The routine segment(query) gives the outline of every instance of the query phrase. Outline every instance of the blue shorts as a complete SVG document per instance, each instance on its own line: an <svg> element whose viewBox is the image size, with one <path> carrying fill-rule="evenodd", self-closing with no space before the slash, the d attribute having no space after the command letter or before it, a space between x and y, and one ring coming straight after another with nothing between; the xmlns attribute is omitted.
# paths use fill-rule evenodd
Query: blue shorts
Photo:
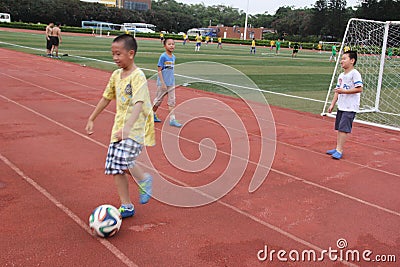
<svg viewBox="0 0 400 267"><path fill-rule="evenodd" d="M354 120L356 113L357 112L342 111L338 110L337 112L335 124L335 130L337 130L341 132L350 133L351 133L352 129L352 124Z"/></svg>
<svg viewBox="0 0 400 267"><path fill-rule="evenodd" d="M143 149L143 145L142 145L131 139L125 139L118 142L111 143L109 146L106 160L105 169L105 174L110 175L123 174L129 169L135 167L135 161Z"/></svg>

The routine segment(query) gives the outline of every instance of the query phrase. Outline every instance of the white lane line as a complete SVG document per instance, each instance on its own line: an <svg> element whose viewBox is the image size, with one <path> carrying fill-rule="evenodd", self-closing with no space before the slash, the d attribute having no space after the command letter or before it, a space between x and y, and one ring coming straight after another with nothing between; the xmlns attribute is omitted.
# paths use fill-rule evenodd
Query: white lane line
<svg viewBox="0 0 400 267"><path fill-rule="evenodd" d="M59 201L45 189L28 176L23 172L14 164L4 156L0 152L0 158L5 164L22 178L29 184L32 186L40 193L44 196L64 213L69 217L91 236L92 234L91 230L87 223L82 220L73 212ZM133 262L122 252L116 247L107 240L99 237L95 237L97 241L101 243L102 245L119 259L126 265L130 267L135 267L139 266Z"/></svg>

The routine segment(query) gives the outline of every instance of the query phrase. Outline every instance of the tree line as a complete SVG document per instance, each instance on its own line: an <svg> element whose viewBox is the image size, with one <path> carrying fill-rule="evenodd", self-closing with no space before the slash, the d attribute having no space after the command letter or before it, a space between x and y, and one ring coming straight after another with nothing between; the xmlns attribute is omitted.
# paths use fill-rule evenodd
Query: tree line
<svg viewBox="0 0 400 267"><path fill-rule="evenodd" d="M0 12L10 13L13 21L36 23L60 22L64 25L81 27L81 20L96 20L120 24L126 22L144 22L156 25L159 31L177 32L186 32L189 28L205 27L212 25L239 26L243 27L246 15L244 11L228 6L220 5L206 6L202 4L185 4L171 0L156 0L152 2L152 9L147 11L137 11L107 7L101 4L84 2L76 0L1 0L0 5ZM307 41L311 38L333 40L343 35L348 20L353 17L382 21L399 20L400 0L361 0L357 6L346 8L347 0L317 0L313 7L296 9L290 6L282 6L273 14L266 13L253 15L249 15L248 21L249 27L262 27L276 31L274 38L287 36L298 41Z"/></svg>

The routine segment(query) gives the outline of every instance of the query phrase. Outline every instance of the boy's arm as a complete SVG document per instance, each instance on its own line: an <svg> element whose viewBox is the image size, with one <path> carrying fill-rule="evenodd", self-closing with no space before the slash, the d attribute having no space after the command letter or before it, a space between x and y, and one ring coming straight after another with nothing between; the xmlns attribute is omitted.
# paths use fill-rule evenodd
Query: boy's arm
<svg viewBox="0 0 400 267"><path fill-rule="evenodd" d="M132 109L130 116L124 125L123 128L115 133L115 137L119 140L118 141L128 138L130 131L137 120L141 111L142 111L143 102L141 101L139 101L135 103Z"/></svg>
<svg viewBox="0 0 400 267"><path fill-rule="evenodd" d="M162 67L158 66L158 75L161 85L162 88L166 88L166 85L163 79L162 72Z"/></svg>
<svg viewBox="0 0 400 267"><path fill-rule="evenodd" d="M89 135L93 134L94 121L97 117L108 105L108 104L112 101L103 97L102 97L98 103L95 109L90 116L88 120L87 124L85 128L87 132Z"/></svg>
<svg viewBox="0 0 400 267"><path fill-rule="evenodd" d="M335 87L335 91L333 99L331 104L328 109L328 113L331 113L333 110L338 99L338 93L336 93L336 89Z"/></svg>
<svg viewBox="0 0 400 267"><path fill-rule="evenodd" d="M352 94L361 93L363 91L363 87L361 86L357 87L347 90L342 88L335 88L335 93L342 94Z"/></svg>

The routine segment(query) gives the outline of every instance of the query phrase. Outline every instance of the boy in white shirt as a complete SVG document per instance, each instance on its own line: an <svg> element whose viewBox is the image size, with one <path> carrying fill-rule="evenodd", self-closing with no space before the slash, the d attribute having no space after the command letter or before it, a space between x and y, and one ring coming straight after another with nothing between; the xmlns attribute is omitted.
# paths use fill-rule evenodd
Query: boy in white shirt
<svg viewBox="0 0 400 267"><path fill-rule="evenodd" d="M337 139L337 145L335 149L329 150L328 149L327 154L332 155L332 159L341 159L343 155L343 147L347 138L348 133L351 133L352 128L352 124L356 114L359 110L361 92L363 91L363 84L361 75L354 67L357 61L357 53L354 51L346 51L341 58L341 65L344 70L344 72L339 75L337 85L336 85L334 97L328 110L329 114L333 110L336 103L338 104L338 107L335 124L335 128L338 132Z"/></svg>

